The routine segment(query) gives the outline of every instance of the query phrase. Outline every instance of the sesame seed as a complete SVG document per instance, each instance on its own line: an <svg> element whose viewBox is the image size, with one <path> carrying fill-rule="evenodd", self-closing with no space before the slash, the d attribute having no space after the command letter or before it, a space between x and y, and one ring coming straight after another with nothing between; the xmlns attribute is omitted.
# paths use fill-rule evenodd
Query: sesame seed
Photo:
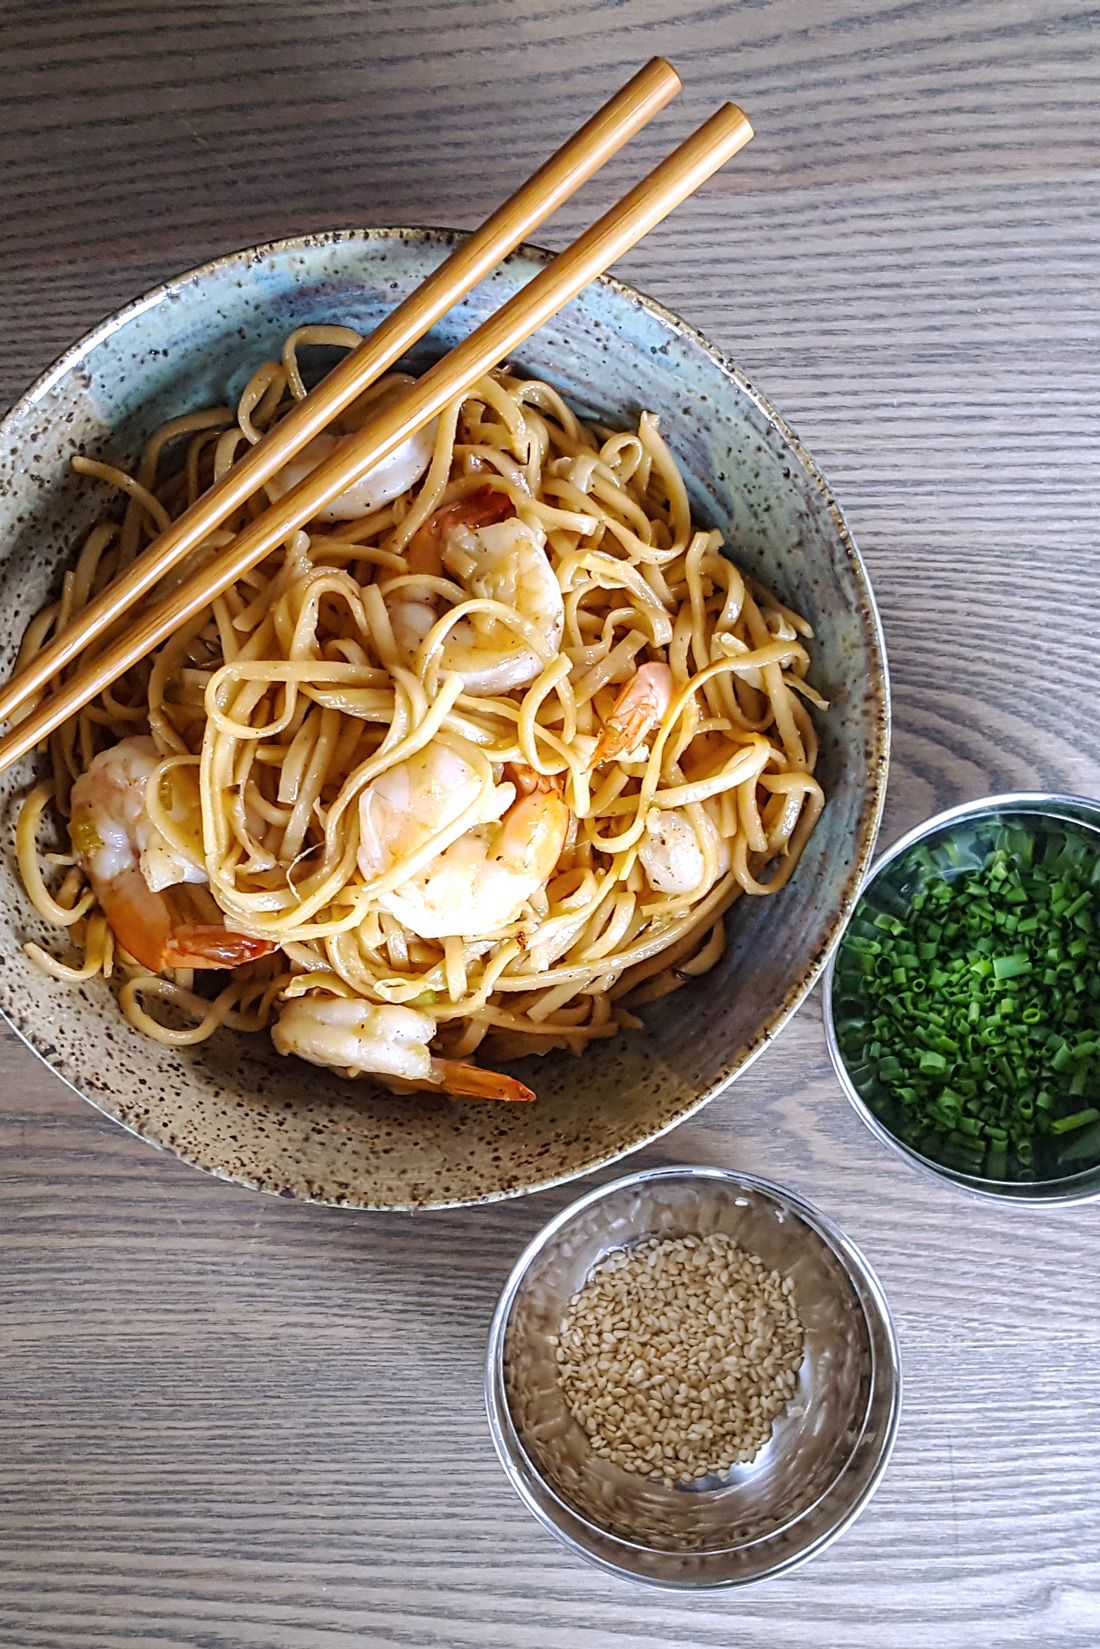
<svg viewBox="0 0 1100 1649"><path fill-rule="evenodd" d="M570 1302L556 1338L558 1377L571 1413L588 1433L593 1451L630 1471L669 1485L729 1471L734 1461L750 1461L771 1435L774 1421L789 1406L802 1357L803 1333L796 1309L793 1283L720 1232L706 1237L651 1238L629 1249L616 1249L597 1263Z"/></svg>

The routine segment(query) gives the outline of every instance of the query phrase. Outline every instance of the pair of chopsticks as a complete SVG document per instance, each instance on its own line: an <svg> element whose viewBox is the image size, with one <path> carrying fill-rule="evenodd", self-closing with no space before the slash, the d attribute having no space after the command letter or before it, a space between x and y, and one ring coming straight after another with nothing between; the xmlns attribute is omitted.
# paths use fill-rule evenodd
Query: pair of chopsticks
<svg viewBox="0 0 1100 1649"><path fill-rule="evenodd" d="M154 650L300 527L504 358L692 193L749 141L754 131L741 109L727 103L516 295L386 408L239 533L211 562L158 602L0 738L0 772L13 763L143 657ZM153 588L169 571L344 409L677 94L682 84L670 63L655 57L302 401L163 533L0 692L0 722L23 710L60 672Z"/></svg>

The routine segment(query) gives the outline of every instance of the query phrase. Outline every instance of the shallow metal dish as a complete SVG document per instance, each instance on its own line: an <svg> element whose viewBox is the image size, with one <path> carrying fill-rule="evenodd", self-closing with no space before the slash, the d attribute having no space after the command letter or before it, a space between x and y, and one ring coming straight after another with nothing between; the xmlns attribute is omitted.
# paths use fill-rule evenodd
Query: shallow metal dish
<svg viewBox="0 0 1100 1649"><path fill-rule="evenodd" d="M873 1134L916 1169L987 1200L1028 1204L1075 1204L1100 1200L1100 1164L1060 1178L1027 1182L992 1181L967 1174L923 1155L899 1140L867 1104L849 1076L844 1056L839 1046L834 1015L834 992L836 952L826 971L822 995L827 1042L836 1074L853 1108ZM1055 793L1010 793L971 801L935 815L900 838L874 864L863 891L868 892L883 871L917 843L950 832L953 826L999 815L1030 814L1085 826L1098 833L1097 847L1100 852L1100 801Z"/></svg>
<svg viewBox="0 0 1100 1649"><path fill-rule="evenodd" d="M644 1171L593 1191L560 1214L531 1243L512 1271L494 1315L487 1352L486 1400L492 1439L510 1480L529 1510L573 1552L623 1577L677 1590L733 1586L786 1571L822 1550L856 1518L880 1481L892 1448L900 1412L901 1372L894 1330L878 1281L864 1258L830 1221L789 1191L744 1174L713 1168L676 1167ZM794 1398L756 1458L725 1476L669 1489L598 1458L564 1402L552 1343L573 1293L604 1254L654 1236L708 1235L719 1230L795 1281L794 1296L804 1331L804 1354Z"/></svg>
<svg viewBox="0 0 1100 1649"><path fill-rule="evenodd" d="M646 1010L647 1030L601 1044L581 1061L563 1054L522 1062L517 1070L540 1093L537 1105L504 1107L389 1095L277 1056L266 1038L222 1033L196 1050L169 1051L131 1030L100 980L75 990L41 976L23 956L26 938L52 944L24 896L14 869L12 801L32 780L29 760L0 779L6 829L0 869L0 1009L61 1077L108 1115L186 1160L240 1184L316 1201L384 1209L452 1205L516 1194L572 1178L654 1139L707 1101L756 1056L804 1000L851 910L871 855L882 803L888 748L888 695L881 633L865 571L826 483L787 427L726 359L668 311L617 281L593 284L517 353L518 365L553 382L582 412L621 425L646 408L656 412L685 472L698 518L722 525L740 563L808 617L817 631L811 680L833 705L818 721L828 807L791 885L773 900L741 902L723 964L699 983ZM294 239L227 256L164 285L102 324L48 371L0 425L0 597L5 615L0 670L8 674L24 625L54 589L60 567L113 495L71 474L67 460L78 450L127 464L149 431L171 415L224 400L300 323L339 320L367 332L444 257L456 233L423 229L346 231ZM412 364L425 364L466 335L541 268L548 255L529 247L512 256L431 332Z"/></svg>

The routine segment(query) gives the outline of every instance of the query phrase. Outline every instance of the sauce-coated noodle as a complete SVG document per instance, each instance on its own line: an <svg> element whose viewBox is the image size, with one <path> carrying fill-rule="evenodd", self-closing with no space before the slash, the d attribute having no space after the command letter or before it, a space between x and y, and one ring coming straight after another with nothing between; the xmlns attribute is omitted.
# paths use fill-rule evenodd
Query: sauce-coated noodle
<svg viewBox="0 0 1100 1649"><path fill-rule="evenodd" d="M74 965L27 947L56 976L76 980L122 968L122 1011L146 1033L172 1045L197 1043L223 1025L273 1032L281 1050L391 1083L505 1098L530 1097L518 1083L465 1064L584 1045L637 1022L631 1010L705 972L723 953L723 914L739 894L771 894L787 880L822 808L806 677L810 627L722 556L720 533L693 528L684 483L651 415L629 434L583 426L550 386L503 370L486 377L437 421L51 737L45 779L25 803L17 851L28 895L83 953ZM149 442L134 477L78 459L77 466L129 494L123 520L94 528L55 605L31 623L22 651L30 657L303 393L298 348L358 342L346 328L302 328L251 380L235 413L221 407L171 421ZM391 374L269 486L273 498L369 416L371 400L401 387ZM35 834L49 801L69 824L71 845L43 876ZM189 558L190 573L268 503L262 492ZM197 991L193 970L237 964L208 991Z"/></svg>

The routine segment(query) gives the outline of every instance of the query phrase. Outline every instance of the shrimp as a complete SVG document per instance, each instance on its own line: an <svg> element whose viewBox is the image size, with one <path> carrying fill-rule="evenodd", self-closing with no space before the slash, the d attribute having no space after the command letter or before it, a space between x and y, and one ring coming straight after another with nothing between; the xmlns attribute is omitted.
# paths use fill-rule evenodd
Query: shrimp
<svg viewBox="0 0 1100 1649"><path fill-rule="evenodd" d="M470 599L502 603L520 618L516 628L491 613L476 611L459 618L447 633L441 648L441 668L462 676L466 692L488 695L502 693L531 683L560 645L564 629L564 603L560 586L545 551L545 534L512 514L510 499L486 485L433 515L412 537L406 555L411 572L437 576L450 572ZM388 601L395 641L411 662L440 616L434 595L404 584Z"/></svg>
<svg viewBox="0 0 1100 1649"><path fill-rule="evenodd" d="M406 558L411 572L439 574L442 569L445 544L449 534L457 528L475 529L504 521L514 515L514 508L508 495L484 484L452 504L434 512L414 534L406 550Z"/></svg>
<svg viewBox="0 0 1100 1649"><path fill-rule="evenodd" d="M293 1054L315 1064L338 1069L352 1077L368 1072L421 1087L435 1087L450 1095L510 1101L532 1101L536 1095L517 1079L460 1061L432 1056L429 1045L437 1026L431 1016L405 1006L373 1004L360 998L340 998L311 994L285 1003L272 1030L272 1039L281 1055Z"/></svg>
<svg viewBox="0 0 1100 1649"><path fill-rule="evenodd" d="M318 519L329 521L358 519L391 502L412 487L428 469L432 457L438 424L436 419L415 432L318 512ZM334 454L350 439L349 435L339 436L326 431L311 439L291 461L269 478L266 487L272 500L278 499ZM373 387L378 393L361 409L374 415L415 379L406 374L390 374Z"/></svg>
<svg viewBox="0 0 1100 1649"><path fill-rule="evenodd" d="M431 843L439 850L416 867L408 878L378 894L377 905L424 939L491 934L517 920L527 902L547 883L564 848L571 814L554 784L516 796L525 779L485 784L475 760L462 754L458 741L435 739L413 756L386 771L366 786L361 796L359 866L367 878L382 877Z"/></svg>
<svg viewBox="0 0 1100 1649"><path fill-rule="evenodd" d="M593 756L593 766L621 756L629 756L648 732L662 721L670 706L673 690L673 679L670 667L665 663L647 663L642 665L622 691L607 719Z"/></svg>
<svg viewBox="0 0 1100 1649"><path fill-rule="evenodd" d="M647 817L646 833L638 847L638 856L651 887L656 891L675 896L693 893L702 883L706 870L706 860L695 824L683 809L652 809ZM699 815L702 828L706 830L720 873L724 875L730 865L729 846L706 814Z"/></svg>
<svg viewBox="0 0 1100 1649"><path fill-rule="evenodd" d="M148 815L145 798L147 785L160 760L152 738L130 737L99 753L73 784L70 835L73 849L116 940L141 964L157 974L168 968L231 968L257 959L276 948L268 941L229 931L220 920L187 921L182 900L171 891L182 883L203 884L207 879L198 843L190 856L165 838ZM219 914L211 896L205 895L211 916Z"/></svg>
<svg viewBox="0 0 1100 1649"><path fill-rule="evenodd" d="M364 788L359 801L360 825L359 867L368 879L386 874L399 859L407 859L433 840L438 852L445 848L462 827L453 828L481 794L483 781L477 765L463 751L460 743L434 738L415 754L384 771ZM509 790L499 800L498 816L508 806L514 793Z"/></svg>

